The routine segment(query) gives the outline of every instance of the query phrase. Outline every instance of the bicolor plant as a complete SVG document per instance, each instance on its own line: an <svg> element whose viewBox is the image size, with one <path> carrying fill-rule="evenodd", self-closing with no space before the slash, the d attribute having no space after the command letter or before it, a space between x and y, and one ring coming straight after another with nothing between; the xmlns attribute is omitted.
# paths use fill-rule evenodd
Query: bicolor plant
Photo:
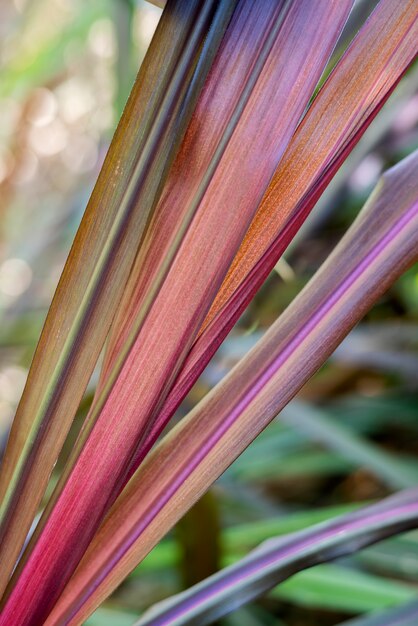
<svg viewBox="0 0 418 626"><path fill-rule="evenodd" d="M352 7L354 0L168 0L114 137L78 231L45 323L3 460L0 482L1 626L80 625L304 385L372 305L418 255L418 156L415 152L385 174L354 224L317 274L247 357L156 445L158 437L231 328L262 285L325 188L413 62L418 50L418 5L416 0L381 0L344 53L332 57L333 68L316 92ZM282 580L285 556L287 573L417 525L416 491L302 535L264 547L236 566L142 623L157 624L205 623ZM65 468L31 538L21 553L51 474L102 349L104 356L94 400Z"/></svg>

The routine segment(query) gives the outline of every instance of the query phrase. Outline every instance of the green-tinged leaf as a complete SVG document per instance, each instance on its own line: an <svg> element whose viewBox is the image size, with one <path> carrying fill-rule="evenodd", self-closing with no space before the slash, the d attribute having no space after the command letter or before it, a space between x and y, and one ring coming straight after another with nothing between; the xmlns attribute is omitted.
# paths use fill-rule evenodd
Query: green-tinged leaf
<svg viewBox="0 0 418 626"><path fill-rule="evenodd" d="M314 440L322 443L327 447L341 454L343 458L350 462L370 470L379 478L393 488L403 488L415 486L418 480L418 464L414 467L404 462L358 435L342 424L335 418L330 420L325 413L300 402L293 402L282 412L282 418L288 424L306 434Z"/></svg>
<svg viewBox="0 0 418 626"><path fill-rule="evenodd" d="M264 626L286 626L282 620L279 620L271 615L267 610L263 610L262 608L257 606L257 607L242 608L227 617L223 621L224 626L260 626L261 623Z"/></svg>
<svg viewBox="0 0 418 626"><path fill-rule="evenodd" d="M222 534L222 542L225 559L224 565L230 563L243 556L250 549L255 548L257 544L275 535L283 535L304 529L311 525L320 523L357 509L360 505L342 505L298 512L265 520L230 527L225 529ZM171 539L166 539L157 545L137 568L131 573L131 577L140 577L149 571L163 570L174 566L180 560L180 552L178 543Z"/></svg>
<svg viewBox="0 0 418 626"><path fill-rule="evenodd" d="M418 538L415 533L410 533L406 536L391 539L364 551L356 558L360 564L365 566L370 570L380 575L390 576L416 582L418 581Z"/></svg>
<svg viewBox="0 0 418 626"><path fill-rule="evenodd" d="M113 507L52 614L50 624L66 615L71 617L69 624L76 624L91 612L97 605L149 551L187 509L232 462L288 402L316 370L320 367L342 339L394 280L418 257L418 151L385 174L358 218L317 274L258 344L204 400L168 434L147 458Z"/></svg>
<svg viewBox="0 0 418 626"><path fill-rule="evenodd" d="M180 562L181 556L181 551L178 543L171 539L166 539L157 545L153 551L144 559L143 563L140 564L144 566L143 572L140 567L132 572L133 577L139 577L148 572L163 571L168 568L173 567Z"/></svg>
<svg viewBox="0 0 418 626"><path fill-rule="evenodd" d="M345 422L346 421L351 424L358 430L366 426L371 429L371 432L379 432L381 428L393 423L393 417L396 413L397 421L403 428L411 429L415 433L418 427L418 408L416 402L415 393L405 391L401 394L397 393L386 393L379 397L360 397L356 395L351 395L332 404L328 407L332 416Z"/></svg>
<svg viewBox="0 0 418 626"><path fill-rule="evenodd" d="M299 573L278 587L273 593L278 598L312 608L326 608L354 613L377 610L387 607L395 606L417 597L418 593L414 586L374 576L351 569L335 565L321 565L315 568Z"/></svg>
<svg viewBox="0 0 418 626"><path fill-rule="evenodd" d="M84 626L132 626L137 620L137 615L120 611L118 611L111 609L100 608L86 621Z"/></svg>
<svg viewBox="0 0 418 626"><path fill-rule="evenodd" d="M313 525L328 521L340 515L344 515L353 511L360 507L360 504L351 504L320 508L288 514L288 515L256 522L249 524L245 524L230 528L224 531L225 548L228 553L238 553L242 554L249 549L255 548L257 544L275 535L283 535L299 531Z"/></svg>
<svg viewBox="0 0 418 626"><path fill-rule="evenodd" d="M287 454L280 457L268 456L262 457L247 464L238 462L237 467L231 470L232 473L237 479L252 482L261 482L271 480L275 480L320 476L344 475L348 473L356 467L355 462L343 458L339 455L331 452L308 449L306 446L305 450Z"/></svg>
<svg viewBox="0 0 418 626"><path fill-rule="evenodd" d="M340 626L416 626L418 619L418 600L413 600L413 601L400 605L393 609L384 611L377 610L368 615L345 622Z"/></svg>
<svg viewBox="0 0 418 626"><path fill-rule="evenodd" d="M385 483L393 487L408 487L417 484L418 465L413 458L399 458L367 440L359 428L367 430L367 408L361 409L361 424L350 425L348 415L340 409L337 413L315 408L305 403L295 401L283 410L280 421L273 422L241 456L228 471L230 475L239 480L255 481L277 477L281 479L295 476L344 473L356 467L364 467L372 472ZM313 440L330 449L329 453L322 451L309 449L309 440ZM392 417L394 408L387 416ZM382 415L378 413L379 424ZM289 426L282 426L284 421Z"/></svg>

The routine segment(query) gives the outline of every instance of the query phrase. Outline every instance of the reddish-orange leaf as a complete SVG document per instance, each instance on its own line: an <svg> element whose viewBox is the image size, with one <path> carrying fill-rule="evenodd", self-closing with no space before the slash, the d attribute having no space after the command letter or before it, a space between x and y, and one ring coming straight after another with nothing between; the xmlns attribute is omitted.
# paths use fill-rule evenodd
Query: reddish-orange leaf
<svg viewBox="0 0 418 626"><path fill-rule="evenodd" d="M177 219L186 218L179 228L183 235L176 242L172 263L161 271L159 289L153 297L131 349L123 358L119 356L120 376L107 382L100 400L96 402L55 495L12 581L10 595L0 621L11 625L25 619L28 625L42 622L77 564L103 516L124 484L132 457L149 427L154 412L167 394L236 253L281 157L301 117L344 23L352 1L304 0L255 3L251 0L240 0L199 101L162 200Z"/></svg>
<svg viewBox="0 0 418 626"><path fill-rule="evenodd" d="M117 501L90 546L84 558L44 626L79 625L94 609L146 555L169 529L267 425L323 363L349 331L396 278L418 258L418 151L384 175L358 218L332 254L302 292L253 349L201 403L169 433L143 463Z"/></svg>

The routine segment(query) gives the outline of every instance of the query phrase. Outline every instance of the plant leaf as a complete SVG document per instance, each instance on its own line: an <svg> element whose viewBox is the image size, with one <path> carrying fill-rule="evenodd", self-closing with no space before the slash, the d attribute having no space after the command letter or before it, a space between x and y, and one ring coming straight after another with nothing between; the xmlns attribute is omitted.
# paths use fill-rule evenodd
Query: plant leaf
<svg viewBox="0 0 418 626"><path fill-rule="evenodd" d="M360 570L341 565L331 564L324 564L299 572L271 591L271 596L281 601L289 602L307 608L357 613L395 606L413 599L417 597L417 591L414 585L399 581L384 578Z"/></svg>
<svg viewBox="0 0 418 626"><path fill-rule="evenodd" d="M106 597L186 511L289 401L332 352L341 340L396 278L418 257L418 151L385 174L358 218L332 254L313 279L255 347L203 401L167 435L145 460L115 504L88 549L80 565L46 624L52 626L65 616L68 624L78 624Z"/></svg>
<svg viewBox="0 0 418 626"><path fill-rule="evenodd" d="M135 626L179 626L195 624L202 626L222 617L231 611L254 599L301 570L350 554L399 532L418 526L418 490L414 489L387 499L376 505L363 508L351 514L339 517L327 523L313 526L307 530L282 537L268 540L235 564L213 575L183 592L166 600L152 608L137 622Z"/></svg>
<svg viewBox="0 0 418 626"><path fill-rule="evenodd" d="M2 467L0 487L1 558L0 594L6 584L43 494L49 477L103 345L133 263L142 235L176 148L192 111L195 97L208 70L203 52L192 82L191 72L210 24L216 2L211 0L202 8L197 0L172 0L164 13L121 120L78 232L55 295L33 360L26 387L14 421ZM210 58L215 52L205 50Z"/></svg>
<svg viewBox="0 0 418 626"><path fill-rule="evenodd" d="M327 521L338 516L360 508L360 504L355 504L334 506L295 512L288 515L271 517L265 520L235 525L225 529L222 535L223 557L223 566L235 560L244 556L250 549L254 549L258 543L278 534L283 535L304 529L312 525ZM145 571L162 571L168 568L175 567L180 557L179 544L170 538L165 538L130 575L130 578L143 576Z"/></svg>
<svg viewBox="0 0 418 626"><path fill-rule="evenodd" d="M418 52L418 8L414 0L405 2L382 1L372 14L333 73L333 77L319 93L311 114L306 116L296 134L271 184L218 295L205 324L210 320L236 290L243 280L276 242L277 237L275 225L285 214L287 225L296 218L300 222L300 207L295 206L295 196L306 203L306 193L312 193L316 200L333 173L354 140L358 139L388 96ZM332 99L337 100L336 112L331 116L325 115ZM374 49L370 49L370 44L377 37L380 44ZM294 181L294 162L298 165L298 175Z"/></svg>
<svg viewBox="0 0 418 626"><path fill-rule="evenodd" d="M156 416L154 424L139 448L132 463L132 471L138 466L234 324L269 274L328 183L379 111L416 55L418 48L418 7L414 1L402 2L382 0L322 88L295 134L273 178L241 247L213 305L178 377L168 397ZM135 296L129 305L135 308ZM127 304L127 316L131 314Z"/></svg>
<svg viewBox="0 0 418 626"><path fill-rule="evenodd" d="M335 3L332 12L326 0L313 4L308 0L264 2L262 6L249 0L241 0L229 26L218 56L208 78L162 198L173 214L187 217L180 242L175 241L172 265L162 269L160 287L132 335L132 347L119 356L114 375L108 379L100 399L94 404L63 477L10 584L12 592L0 619L0 623L22 619L36 625L43 620L75 568L96 529L126 480L126 472L139 441L147 429L150 417L168 392L175 374L192 343L251 221L260 201L304 111L345 20L353 0ZM223 80L233 74L238 80ZM224 109L225 100L233 104ZM42 580L35 575L43 571Z"/></svg>
<svg viewBox="0 0 418 626"><path fill-rule="evenodd" d="M393 609L358 618L345 623L340 626L416 626L418 619L418 600L414 600Z"/></svg>
<svg viewBox="0 0 418 626"><path fill-rule="evenodd" d="M331 419L322 411L301 402L293 402L283 411L282 420L294 428L306 434L312 439L321 443L338 452L346 459L368 469L392 488L404 488L413 487L417 482L418 471L412 471L407 463L375 445L346 427L338 423L336 419Z"/></svg>

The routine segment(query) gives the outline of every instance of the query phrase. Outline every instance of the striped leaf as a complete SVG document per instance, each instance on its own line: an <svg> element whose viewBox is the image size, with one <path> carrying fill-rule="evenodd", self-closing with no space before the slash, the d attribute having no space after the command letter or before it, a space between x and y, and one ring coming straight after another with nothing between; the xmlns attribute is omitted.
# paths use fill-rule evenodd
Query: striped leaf
<svg viewBox="0 0 418 626"><path fill-rule="evenodd" d="M301 118L346 19L352 0L329 3L323 0L313 6L310 0L265 0L256 4L249 0L240 0L225 35L161 197L162 206L155 209L155 220L159 219L167 205L175 223L173 238L168 242L161 265L157 265L150 290L146 289L146 303L131 330L127 347L118 354L116 365L91 411L59 485L14 576L9 599L0 620L29 620L27 624L37 624L43 620L77 565L96 529L126 480L130 462L142 437L146 434L152 415L166 395L213 301L282 156Z"/></svg>
<svg viewBox="0 0 418 626"><path fill-rule="evenodd" d="M402 272L418 258L418 150L384 175L360 215L335 250L312 280L254 348L202 402L168 434L146 459L114 505L53 612L47 626L54 624L65 618L67 624L78 624L106 597L186 511L265 427L322 364L349 331Z"/></svg>

